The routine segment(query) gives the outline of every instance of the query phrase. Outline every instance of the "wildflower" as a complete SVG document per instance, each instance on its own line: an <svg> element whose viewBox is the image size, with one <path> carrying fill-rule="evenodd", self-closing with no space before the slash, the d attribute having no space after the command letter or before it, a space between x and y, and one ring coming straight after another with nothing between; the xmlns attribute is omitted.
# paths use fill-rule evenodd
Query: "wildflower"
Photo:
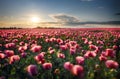
<svg viewBox="0 0 120 79"><path fill-rule="evenodd" d="M89 45L89 48L95 50L96 48L96 46L94 45Z"/></svg>
<svg viewBox="0 0 120 79"><path fill-rule="evenodd" d="M45 40L48 44L50 41L49 39L45 39Z"/></svg>
<svg viewBox="0 0 120 79"><path fill-rule="evenodd" d="M97 40L97 44L99 44L103 45L105 43L103 41L99 40Z"/></svg>
<svg viewBox="0 0 120 79"><path fill-rule="evenodd" d="M5 54L4 53L0 53L0 59L1 59L5 58Z"/></svg>
<svg viewBox="0 0 120 79"><path fill-rule="evenodd" d="M27 53L23 52L25 53L21 53L21 55L24 59L27 55Z"/></svg>
<svg viewBox="0 0 120 79"><path fill-rule="evenodd" d="M9 43L4 46L7 48L15 48L16 44L15 46L15 43Z"/></svg>
<svg viewBox="0 0 120 79"><path fill-rule="evenodd" d="M65 62L64 65L64 67L65 69L70 71L72 68L73 66L74 65L69 62Z"/></svg>
<svg viewBox="0 0 120 79"><path fill-rule="evenodd" d="M113 48L114 50L118 48L118 46L114 45L113 44Z"/></svg>
<svg viewBox="0 0 120 79"><path fill-rule="evenodd" d="M18 49L19 52L22 53L26 50L27 50L27 46L20 46Z"/></svg>
<svg viewBox="0 0 120 79"><path fill-rule="evenodd" d="M44 54L42 53L41 53L34 57L35 60L39 62L40 61L44 58Z"/></svg>
<svg viewBox="0 0 120 79"><path fill-rule="evenodd" d="M54 42L58 39L55 38L50 38L50 42Z"/></svg>
<svg viewBox="0 0 120 79"><path fill-rule="evenodd" d="M107 59L108 58L102 55L100 55L99 60L102 61L106 61Z"/></svg>
<svg viewBox="0 0 120 79"><path fill-rule="evenodd" d="M83 76L83 72L84 70L82 66L78 65L74 65L72 68L72 74L77 76L82 77Z"/></svg>
<svg viewBox="0 0 120 79"><path fill-rule="evenodd" d="M48 48L49 51L54 49L51 47Z"/></svg>
<svg viewBox="0 0 120 79"><path fill-rule="evenodd" d="M112 49L106 49L106 56L109 56L113 58L114 56L115 58L115 51Z"/></svg>
<svg viewBox="0 0 120 79"><path fill-rule="evenodd" d="M65 58L65 55L62 53L58 53L57 56L59 58Z"/></svg>
<svg viewBox="0 0 120 79"><path fill-rule="evenodd" d="M68 47L65 45L60 45L60 48L62 51L67 50Z"/></svg>
<svg viewBox="0 0 120 79"><path fill-rule="evenodd" d="M7 57L10 57L14 55L14 51L12 50L5 50L5 55L6 53Z"/></svg>
<svg viewBox="0 0 120 79"><path fill-rule="evenodd" d="M111 68L115 69L119 67L119 65L116 61L112 60L107 60L105 63L105 64L107 68Z"/></svg>
<svg viewBox="0 0 120 79"><path fill-rule="evenodd" d="M95 56L97 55L95 51L87 51L84 55L85 58L93 57L97 57Z"/></svg>
<svg viewBox="0 0 120 79"><path fill-rule="evenodd" d="M76 60L77 63L82 65L83 63L84 65L84 57L80 56L78 56L77 55Z"/></svg>
<svg viewBox="0 0 120 79"><path fill-rule="evenodd" d="M55 50L53 49L48 52L51 54L55 53Z"/></svg>
<svg viewBox="0 0 120 79"><path fill-rule="evenodd" d="M45 63L41 65L43 66L43 68L47 70L51 69L52 67L52 63Z"/></svg>
<svg viewBox="0 0 120 79"><path fill-rule="evenodd" d="M9 65L10 64L11 64L15 62L15 61L19 61L20 59L19 55L14 55L10 57Z"/></svg>
<svg viewBox="0 0 120 79"><path fill-rule="evenodd" d="M25 44L22 40L19 44L20 45L24 45Z"/></svg>
<svg viewBox="0 0 120 79"><path fill-rule="evenodd" d="M76 53L76 48L72 47L70 49L70 54L72 55Z"/></svg>
<svg viewBox="0 0 120 79"><path fill-rule="evenodd" d="M40 52L40 51L42 47L37 45L36 45L31 48L32 52Z"/></svg>
<svg viewBox="0 0 120 79"><path fill-rule="evenodd" d="M27 71L30 76L34 76L38 74L38 70L36 65L30 65L27 67Z"/></svg>

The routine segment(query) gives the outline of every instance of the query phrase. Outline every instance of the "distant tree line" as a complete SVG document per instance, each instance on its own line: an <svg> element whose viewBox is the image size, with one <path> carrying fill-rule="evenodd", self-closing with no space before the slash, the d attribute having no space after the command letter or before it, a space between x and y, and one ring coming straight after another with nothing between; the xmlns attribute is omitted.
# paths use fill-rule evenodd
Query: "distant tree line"
<svg viewBox="0 0 120 79"><path fill-rule="evenodd" d="M39 29L61 29L58 27L43 27L42 27L39 26L35 28Z"/></svg>
<svg viewBox="0 0 120 79"><path fill-rule="evenodd" d="M61 29L58 27L41 27L39 26L34 28L41 29ZM0 29L22 29L24 28L16 27L0 27Z"/></svg>
<svg viewBox="0 0 120 79"><path fill-rule="evenodd" d="M21 29L23 28L17 27L0 27L0 29Z"/></svg>

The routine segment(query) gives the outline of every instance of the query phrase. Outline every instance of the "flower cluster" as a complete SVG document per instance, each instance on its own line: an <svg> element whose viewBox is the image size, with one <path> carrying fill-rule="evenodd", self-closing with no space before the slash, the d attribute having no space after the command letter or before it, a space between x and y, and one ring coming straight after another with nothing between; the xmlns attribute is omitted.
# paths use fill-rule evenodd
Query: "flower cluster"
<svg viewBox="0 0 120 79"><path fill-rule="evenodd" d="M25 29L17 30L19 29L7 30L0 30L0 79L119 79L120 62L120 29L109 29L111 28L105 29L103 28L99 29L95 28L87 29L73 29L67 28L69 29Z"/></svg>

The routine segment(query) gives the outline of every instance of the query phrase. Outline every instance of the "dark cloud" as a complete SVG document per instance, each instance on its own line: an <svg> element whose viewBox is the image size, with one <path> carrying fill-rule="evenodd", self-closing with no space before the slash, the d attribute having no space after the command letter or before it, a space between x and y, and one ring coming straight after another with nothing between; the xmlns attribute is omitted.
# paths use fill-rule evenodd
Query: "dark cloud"
<svg viewBox="0 0 120 79"><path fill-rule="evenodd" d="M81 25L92 24L105 25L120 25L120 21L110 21L106 22L72 22L66 23L63 25L76 26Z"/></svg>
<svg viewBox="0 0 120 79"><path fill-rule="evenodd" d="M41 26L45 27L49 26L47 27L58 27L56 26L61 27L65 27L63 26L68 27L107 27L105 26L110 27L120 27L120 21L109 21L107 22L42 22L38 25L41 27Z"/></svg>
<svg viewBox="0 0 120 79"><path fill-rule="evenodd" d="M56 14L54 15L50 15L50 17L51 17L58 22L63 22L67 23L72 22L72 23L77 22L79 22L79 19L73 16L65 14Z"/></svg>
<svg viewBox="0 0 120 79"><path fill-rule="evenodd" d="M120 15L120 13L115 13L115 15Z"/></svg>
<svg viewBox="0 0 120 79"><path fill-rule="evenodd" d="M82 20L82 22L77 18L75 16L64 14L54 14L56 15L51 15L52 18L58 22L52 22L46 23L51 25L55 24L59 24L60 26L60 24L64 26L73 26L86 25L92 24L93 25L120 25L120 21L114 21L100 22L91 21L83 22ZM44 22L44 24L45 24L45 23Z"/></svg>

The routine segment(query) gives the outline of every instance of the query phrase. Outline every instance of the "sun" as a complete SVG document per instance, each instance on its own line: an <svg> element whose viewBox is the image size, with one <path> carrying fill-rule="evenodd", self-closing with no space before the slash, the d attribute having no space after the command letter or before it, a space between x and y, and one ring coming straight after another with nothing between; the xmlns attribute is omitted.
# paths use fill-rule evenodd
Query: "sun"
<svg viewBox="0 0 120 79"><path fill-rule="evenodd" d="M33 23L39 23L40 22L40 18L38 17L32 17L31 20Z"/></svg>

